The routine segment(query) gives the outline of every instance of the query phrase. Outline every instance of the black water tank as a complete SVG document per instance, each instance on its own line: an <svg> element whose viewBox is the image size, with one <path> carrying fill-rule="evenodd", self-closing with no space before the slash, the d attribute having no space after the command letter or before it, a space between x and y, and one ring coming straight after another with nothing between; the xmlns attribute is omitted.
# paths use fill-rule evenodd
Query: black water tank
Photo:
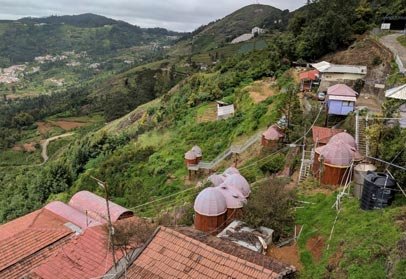
<svg viewBox="0 0 406 279"><path fill-rule="evenodd" d="M361 209L367 210L371 210L377 208L382 208L390 205L394 198L394 189L396 186L396 181L388 175L384 173L368 172L364 179L363 189L361 201Z"/></svg>

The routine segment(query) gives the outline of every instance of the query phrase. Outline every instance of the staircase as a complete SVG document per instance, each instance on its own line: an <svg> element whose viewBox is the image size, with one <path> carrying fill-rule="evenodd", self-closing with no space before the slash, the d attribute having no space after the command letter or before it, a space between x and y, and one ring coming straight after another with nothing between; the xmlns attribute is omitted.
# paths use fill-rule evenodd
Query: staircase
<svg viewBox="0 0 406 279"><path fill-rule="evenodd" d="M312 149L312 151L303 150L302 153L301 165L300 170L298 182L300 184L310 176L314 157L314 149Z"/></svg>
<svg viewBox="0 0 406 279"><path fill-rule="evenodd" d="M250 147L261 139L261 136L262 132L259 132L250 138L241 145L232 145L232 146L221 153L215 158L211 161L207 162L208 161L202 161L200 162L196 165L192 165L188 166L188 169L191 170L196 171L200 169L210 170L212 169L222 161L227 158L231 156L233 154L240 154L247 150Z"/></svg>
<svg viewBox="0 0 406 279"><path fill-rule="evenodd" d="M368 127L368 116L367 114L366 118L362 117L356 117L356 135L358 151L364 156L369 156L369 147L365 132L367 127Z"/></svg>

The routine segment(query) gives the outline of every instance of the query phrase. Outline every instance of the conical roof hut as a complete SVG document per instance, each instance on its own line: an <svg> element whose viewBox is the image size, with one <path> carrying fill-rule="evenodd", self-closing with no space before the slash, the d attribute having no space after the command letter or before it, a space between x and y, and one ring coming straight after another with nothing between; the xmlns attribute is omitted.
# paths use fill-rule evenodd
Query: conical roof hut
<svg viewBox="0 0 406 279"><path fill-rule="evenodd" d="M198 161L196 154L191 150L187 151L184 155L184 157L186 165L195 165L199 162Z"/></svg>
<svg viewBox="0 0 406 279"><path fill-rule="evenodd" d="M332 143L336 141L342 141L347 144L354 148L356 148L356 142L353 136L346 132L342 132L337 134L332 137L331 138L328 143Z"/></svg>
<svg viewBox="0 0 406 279"><path fill-rule="evenodd" d="M279 140L279 139L284 137L284 133L275 125L272 125L262 134L265 139L268 140L272 141Z"/></svg>
<svg viewBox="0 0 406 279"><path fill-rule="evenodd" d="M239 170L237 168L233 167L230 167L226 169L223 173L225 175L240 174Z"/></svg>
<svg viewBox="0 0 406 279"><path fill-rule="evenodd" d="M196 145L192 147L191 151L195 153L196 157L201 158L202 156L202 149L198 146Z"/></svg>
<svg viewBox="0 0 406 279"><path fill-rule="evenodd" d="M195 200L194 207L195 212L205 216L218 216L224 214L227 210L227 205L226 200L221 192L217 189L213 187L208 187L201 191L198 195Z"/></svg>
<svg viewBox="0 0 406 279"><path fill-rule="evenodd" d="M238 174L231 174L233 175L228 175L224 182L225 185L228 186L233 187L237 190L241 192L243 195L243 196L247 198L250 194L251 193L250 186L248 182L242 175Z"/></svg>
<svg viewBox="0 0 406 279"><path fill-rule="evenodd" d="M223 183L226 177L224 175L214 174L213 174L208 177L208 181L210 181L214 186L218 186Z"/></svg>
<svg viewBox="0 0 406 279"><path fill-rule="evenodd" d="M219 231L224 228L226 224L227 212L227 203L225 198L223 194L216 188L212 187L208 187L201 191L198 195L195 200L194 207L195 215L194 224L196 229L213 234L215 234Z"/></svg>

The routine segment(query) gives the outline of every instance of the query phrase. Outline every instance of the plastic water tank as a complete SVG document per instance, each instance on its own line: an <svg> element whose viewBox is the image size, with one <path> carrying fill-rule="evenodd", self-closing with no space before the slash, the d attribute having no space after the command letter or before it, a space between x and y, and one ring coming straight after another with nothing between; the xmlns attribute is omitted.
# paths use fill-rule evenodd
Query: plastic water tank
<svg viewBox="0 0 406 279"><path fill-rule="evenodd" d="M376 166L366 163L362 163L355 166L354 171L354 184L355 182L353 193L356 198L361 199L362 195L362 190L364 182L364 179L369 171L373 171L372 172L376 170Z"/></svg>
<svg viewBox="0 0 406 279"><path fill-rule="evenodd" d="M368 172L365 177L364 182L361 203L361 209L367 210L371 210L377 208L382 208L387 206L391 204L394 198L394 189L396 186L396 181L389 176L389 175L384 173Z"/></svg>

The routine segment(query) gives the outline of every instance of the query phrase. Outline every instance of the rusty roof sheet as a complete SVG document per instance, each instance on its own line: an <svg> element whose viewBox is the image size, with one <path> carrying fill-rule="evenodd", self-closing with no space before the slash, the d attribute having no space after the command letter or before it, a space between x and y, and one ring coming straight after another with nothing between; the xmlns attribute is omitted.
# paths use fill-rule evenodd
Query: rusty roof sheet
<svg viewBox="0 0 406 279"><path fill-rule="evenodd" d="M274 259L239 246L227 240L223 240L188 228L174 230L169 228L161 227L149 243L140 254L127 271L127 278L133 279L140 278L243 278L249 279L252 278L282 278L296 271L295 267L284 264Z"/></svg>
<svg viewBox="0 0 406 279"><path fill-rule="evenodd" d="M313 80L313 81L318 79L319 73L319 71L317 70L311 70L309 71L303 72L299 74L300 81L301 80Z"/></svg>
<svg viewBox="0 0 406 279"><path fill-rule="evenodd" d="M314 143L319 142L317 143L327 144L330 139L330 138L339 133L343 132L345 130L339 129L335 129L323 127L315 126L313 126L312 129L312 133L313 141Z"/></svg>

